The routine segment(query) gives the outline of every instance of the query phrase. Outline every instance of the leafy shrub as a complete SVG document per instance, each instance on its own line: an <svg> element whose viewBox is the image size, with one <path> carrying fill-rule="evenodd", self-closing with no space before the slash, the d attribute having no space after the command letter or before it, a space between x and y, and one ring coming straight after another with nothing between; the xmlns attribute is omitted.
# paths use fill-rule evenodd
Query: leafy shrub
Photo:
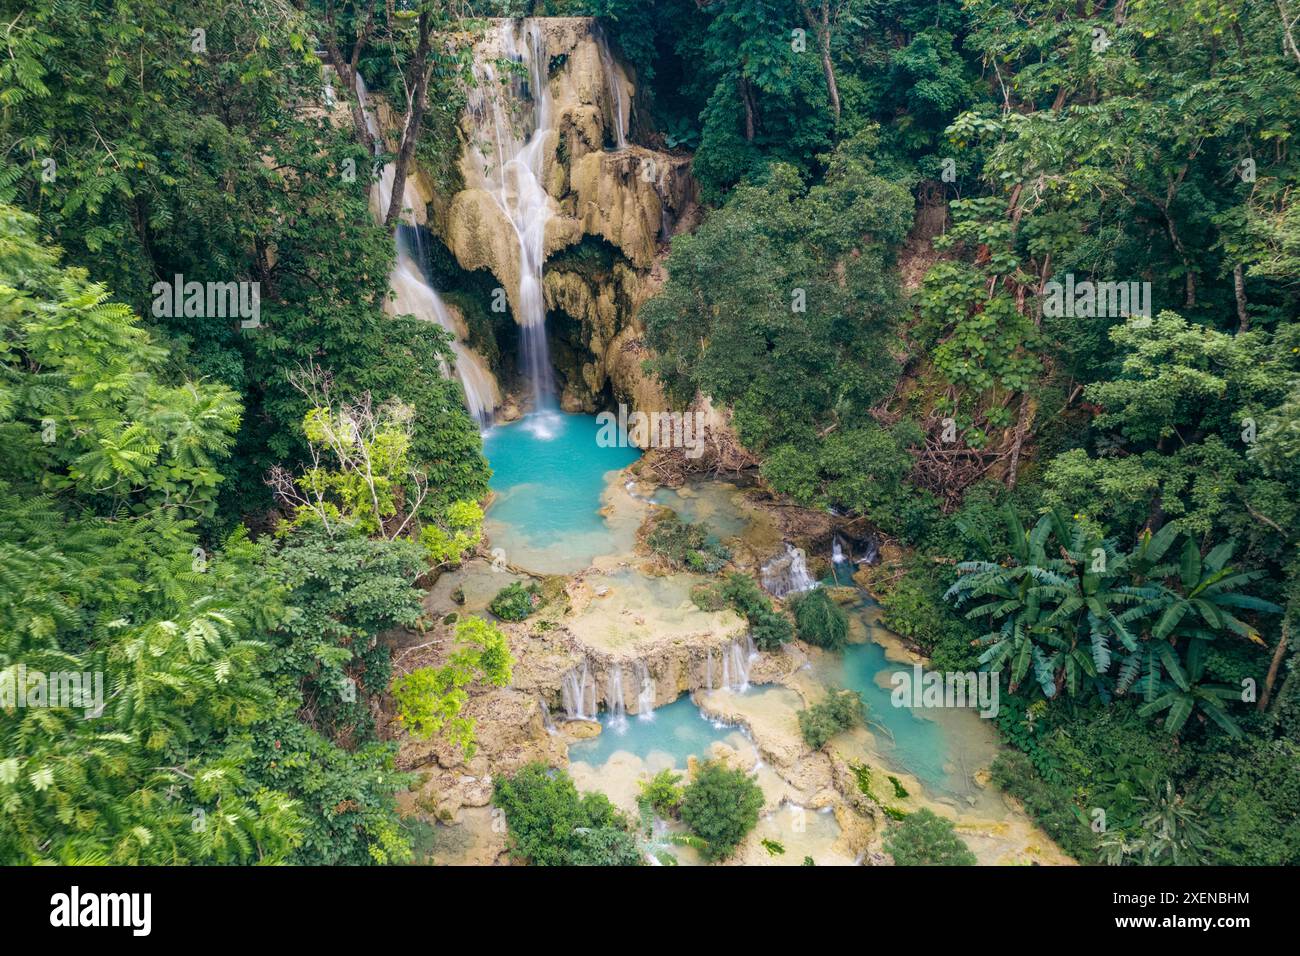
<svg viewBox="0 0 1300 956"><path fill-rule="evenodd" d="M568 773L531 762L510 778L496 777L492 803L503 811L509 831L510 853L520 859L537 866L619 866L640 865L644 862L627 822L603 794L580 795Z"/></svg>
<svg viewBox="0 0 1300 956"><path fill-rule="evenodd" d="M817 588L797 596L792 602L799 638L810 644L830 650L841 650L847 641L848 621L847 615L822 588Z"/></svg>
<svg viewBox="0 0 1300 956"><path fill-rule="evenodd" d="M799 726L804 740L813 750L819 749L835 735L865 721L865 704L857 693L850 691L840 691L815 704L810 708L798 711Z"/></svg>
<svg viewBox="0 0 1300 956"><path fill-rule="evenodd" d="M536 583L525 585L520 582L514 582L497 593L488 605L489 611L502 620L517 622L524 620L536 610L540 602L540 589Z"/></svg>
<svg viewBox="0 0 1300 956"><path fill-rule="evenodd" d="M972 671L978 668L979 651L971 647L979 633L943 602L942 595L951 582L942 580L933 567L911 567L881 598L884 614L881 621L888 629L905 638L931 659L931 666L937 670Z"/></svg>
<svg viewBox="0 0 1300 956"><path fill-rule="evenodd" d="M1083 862L1095 862L1097 855L1097 839L1079 813L1068 790L1049 784L1042 779L1024 754L1011 751L1000 754L991 767L991 780L1005 792L1021 801L1030 815L1063 850Z"/></svg>
<svg viewBox="0 0 1300 956"><path fill-rule="evenodd" d="M394 681L392 693L397 705L398 719L413 737L426 739L445 729L447 738L461 747L467 760L473 757L477 749L474 739L475 720L460 715L468 697L466 686L479 679L494 686L505 686L511 680L513 663L506 637L497 626L481 618L469 617L459 622L455 629L455 650L447 663L439 667L421 667Z"/></svg>
<svg viewBox="0 0 1300 956"><path fill-rule="evenodd" d="M757 647L762 650L769 651L775 650L792 639L793 635L793 627L788 619L784 615L774 612L766 612L755 620L751 620L751 635Z"/></svg>
<svg viewBox="0 0 1300 956"><path fill-rule="evenodd" d="M690 595L692 603L701 610L708 612L718 612L727 606L727 602L718 588L710 585L701 584L693 587Z"/></svg>
<svg viewBox="0 0 1300 956"><path fill-rule="evenodd" d="M650 550L676 568L683 568L702 573L717 573L731 557L730 551L711 535L706 525L683 522L677 514L669 509L661 509L652 520L652 526L646 538L646 543Z"/></svg>
<svg viewBox="0 0 1300 956"><path fill-rule="evenodd" d="M896 827L892 827L884 842L885 848L894 858L896 864L904 866L971 866L977 863L975 855L958 836L951 822L938 816L928 809L923 809L907 815Z"/></svg>
<svg viewBox="0 0 1300 956"><path fill-rule="evenodd" d="M725 859L755 826L764 800L761 789L744 771L728 768L718 761L710 761L700 767L691 783L685 788L681 805L681 817L694 834L706 842L700 851L708 861Z"/></svg>
<svg viewBox="0 0 1300 956"><path fill-rule="evenodd" d="M737 572L728 576L719 592L723 599L748 621L755 644L762 650L768 651L777 649L793 637L793 627L788 618L774 610L770 600L750 575Z"/></svg>
<svg viewBox="0 0 1300 956"><path fill-rule="evenodd" d="M684 791L680 785L681 775L675 773L670 769L664 769L649 780L640 782L639 802L647 803L659 816L666 818L675 818L679 813Z"/></svg>

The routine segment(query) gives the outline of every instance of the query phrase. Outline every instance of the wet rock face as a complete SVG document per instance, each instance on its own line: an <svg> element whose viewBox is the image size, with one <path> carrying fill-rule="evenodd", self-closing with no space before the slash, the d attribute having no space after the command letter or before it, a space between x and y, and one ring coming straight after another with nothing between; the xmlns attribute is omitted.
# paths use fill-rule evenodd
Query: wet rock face
<svg viewBox="0 0 1300 956"><path fill-rule="evenodd" d="M465 187L451 196L431 196L432 225L465 270L488 269L502 285L517 321L524 312L520 301L521 255L519 236L500 200L492 161L484 162L483 139L535 138L533 167L546 194L542 219L543 292L551 337L556 338L556 318L563 315L573 327L556 346L556 365L563 384L562 404L570 411L591 411L613 399L641 408L666 408L662 395L641 371L640 338L635 312L655 287L648 279L661 246L673 232L690 226L696 214L697 190L689 170L690 160L624 142L631 124L636 89L628 70L612 58L591 18L548 18L524 21L535 34L547 64L546 110L536 108L542 98L525 86L488 123L482 104L471 104L461 122L464 144L460 165ZM475 63L491 63L520 54L504 47L498 20L475 45ZM563 252L592 241L603 245L614 258L609 268L593 271ZM507 192L514 172L506 170Z"/></svg>

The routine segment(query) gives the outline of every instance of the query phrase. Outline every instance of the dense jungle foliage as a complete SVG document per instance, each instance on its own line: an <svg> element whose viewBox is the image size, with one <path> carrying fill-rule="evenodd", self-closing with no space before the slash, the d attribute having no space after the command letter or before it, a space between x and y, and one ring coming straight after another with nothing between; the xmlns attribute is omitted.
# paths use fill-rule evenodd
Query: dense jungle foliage
<svg viewBox="0 0 1300 956"><path fill-rule="evenodd" d="M325 0L225 5L204 0L2 0L0 41L0 670L107 672L106 710L92 721L71 708L0 708L0 863L389 863L412 856L393 795L409 785L375 719L397 678L411 725L473 747L459 707L469 684L508 681L510 661L497 626L476 618L446 666L396 675L381 633L423 627L420 581L477 546L489 470L457 382L440 374L450 343L438 327L383 313L393 234L368 211L370 152L363 131L327 122L321 86L325 62L412 107L412 155L435 180L454 177L464 49L430 40L471 15L595 15L638 80L632 139L690 154L706 209L698 229L672 238L664 289L641 309L654 372L679 404L704 394L727 408L769 487L805 505L867 516L888 540L875 581L888 624L948 670L1001 669L999 730L1011 749L993 771L1062 846L1085 863L1300 863L1300 662L1293 639L1300 594L1300 166L1289 145L1300 116L1300 3L1219 0L483 0L417 0L400 23L387 4ZM637 829L606 802L578 796L570 780L533 769L496 789L518 856L536 863L639 862ZM261 325L156 314L154 285L179 277L260 282ZM719 856L753 827L754 797L719 771L679 806ZM1148 314L1045 308L1053 283L1149 283ZM766 648L790 639L791 626L746 577L701 597L741 609ZM919 818L898 831L896 854L917 862L969 862L942 827ZM665 526L662 553L691 568L720 557L708 539ZM833 610L807 602L798 629L833 647L843 636ZM471 285L448 291L475 315Z"/></svg>

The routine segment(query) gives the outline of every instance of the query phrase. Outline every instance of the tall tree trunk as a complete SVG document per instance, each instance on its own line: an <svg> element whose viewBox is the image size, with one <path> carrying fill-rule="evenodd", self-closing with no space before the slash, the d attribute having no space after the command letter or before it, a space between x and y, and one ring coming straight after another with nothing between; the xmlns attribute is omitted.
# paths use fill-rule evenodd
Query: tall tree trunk
<svg viewBox="0 0 1300 956"><path fill-rule="evenodd" d="M334 7L332 1L326 4L326 18L328 29L325 41L326 56L343 83L349 96L350 110L357 139L373 154L377 149L366 122L357 89L358 66L361 53L374 25L375 0L369 0L364 21L358 28L350 60L344 59L338 46L335 26Z"/></svg>
<svg viewBox="0 0 1300 956"><path fill-rule="evenodd" d="M1284 618L1281 631L1281 636L1272 658L1266 677L1264 688L1257 704L1257 710L1262 713L1267 709L1282 660L1288 647L1289 641L1289 621Z"/></svg>
<svg viewBox="0 0 1300 956"><path fill-rule="evenodd" d="M1245 289L1243 265L1237 264L1233 271L1235 299L1239 323L1238 333L1249 331L1250 321L1247 309L1247 299Z"/></svg>
<svg viewBox="0 0 1300 956"><path fill-rule="evenodd" d="M752 142L755 136L755 114L749 82L743 76L740 81L740 88L745 118L745 137L747 142Z"/></svg>
<svg viewBox="0 0 1300 956"><path fill-rule="evenodd" d="M425 110L428 81L431 73L431 65L427 63L431 47L432 27L429 12L422 12L418 21L419 38L416 51L409 67L414 76L414 88L411 94L400 146L394 166L394 174L391 198L385 219L385 227L391 229L401 213L405 182L413 157ZM412 86L408 79L408 90Z"/></svg>
<svg viewBox="0 0 1300 956"><path fill-rule="evenodd" d="M820 18L815 17L810 4L805 0L801 0L799 5L810 28L816 36L821 56L821 62L827 85L829 97L834 117L838 123L841 112L840 98L831 55L830 0L822 0L820 7Z"/></svg>

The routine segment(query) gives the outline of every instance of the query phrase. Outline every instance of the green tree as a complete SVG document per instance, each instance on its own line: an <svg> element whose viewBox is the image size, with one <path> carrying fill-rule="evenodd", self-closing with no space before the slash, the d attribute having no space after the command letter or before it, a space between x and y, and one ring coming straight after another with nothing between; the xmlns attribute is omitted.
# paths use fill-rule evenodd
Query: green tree
<svg viewBox="0 0 1300 956"><path fill-rule="evenodd" d="M496 687L507 686L511 678L513 662L506 637L497 626L479 617L466 617L455 624L454 649L447 663L439 667L422 667L401 676L394 682L392 690L398 711L398 719L413 736L424 740L440 732L461 748L467 761L472 759L478 748L474 738L475 720L461 715L469 696L465 688L477 680Z"/></svg>
<svg viewBox="0 0 1300 956"><path fill-rule="evenodd" d="M552 770L539 763L529 763L511 777L497 776L494 784L493 805L503 810L509 831L511 854L524 861L539 866L590 865L641 865L644 861L625 819L602 794L579 795L569 775L561 770Z"/></svg>
<svg viewBox="0 0 1300 956"><path fill-rule="evenodd" d="M927 809L922 809L908 814L902 821L890 828L884 843L886 849L893 857L898 866L971 866L977 863L976 857L956 833L952 823Z"/></svg>
<svg viewBox="0 0 1300 956"><path fill-rule="evenodd" d="M701 765L684 791L681 807L681 818L696 836L705 841L700 853L713 863L729 856L756 824L764 799L761 789L744 771L729 768L719 762L711 761Z"/></svg>
<svg viewBox="0 0 1300 956"><path fill-rule="evenodd" d="M831 693L823 700L806 709L799 710L797 715L801 734L806 744L814 750L819 750L835 735L853 727L865 723L866 717L865 703L857 692L845 690Z"/></svg>
<svg viewBox="0 0 1300 956"><path fill-rule="evenodd" d="M817 588L796 597L794 601L794 612L799 638L812 645L831 650L840 650L846 645L848 630L848 615L828 595L824 589Z"/></svg>

